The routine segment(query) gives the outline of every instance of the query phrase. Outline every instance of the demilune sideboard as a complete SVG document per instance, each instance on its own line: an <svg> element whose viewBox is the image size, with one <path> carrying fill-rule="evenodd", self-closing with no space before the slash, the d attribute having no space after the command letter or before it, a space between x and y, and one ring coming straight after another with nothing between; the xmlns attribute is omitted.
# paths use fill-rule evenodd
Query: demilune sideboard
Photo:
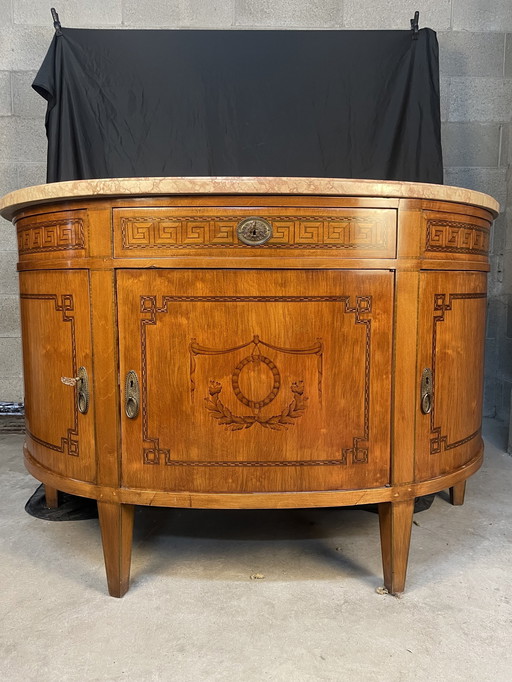
<svg viewBox="0 0 512 682"><path fill-rule="evenodd" d="M385 588L394 595L404 590L414 502L418 496L450 488L453 505L463 503L466 479L481 466L483 451L481 429L486 289L490 229L499 207L490 196L460 188L412 183L296 178L144 178L65 182L21 189L2 198L1 214L15 223L18 239L26 420L25 462L29 473L45 484L47 504L56 506L58 490L97 500L109 592L118 598L128 591L134 505L242 509L326 507L378 503Z"/></svg>

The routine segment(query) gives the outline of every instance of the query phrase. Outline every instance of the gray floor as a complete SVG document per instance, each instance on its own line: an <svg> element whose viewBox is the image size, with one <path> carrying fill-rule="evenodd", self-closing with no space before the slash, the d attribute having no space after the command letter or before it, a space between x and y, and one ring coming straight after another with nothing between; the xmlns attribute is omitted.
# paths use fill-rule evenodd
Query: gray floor
<svg viewBox="0 0 512 682"><path fill-rule="evenodd" d="M406 594L400 599L376 594L381 578L377 516L368 512L348 510L214 511L139 509L136 516L131 590L121 601L107 596L97 520L55 523L33 519L23 511L25 501L35 488L35 481L24 471L21 459L22 436L5 434L0 438L0 567L2 579L0 606L0 679L9 682L122 680L132 682L270 681L465 681L512 681L512 537L511 522L512 457L504 453L506 433L502 423L490 421L486 423L487 445L485 467L468 482L467 503L458 509L450 506L444 493L437 497L431 509L415 516ZM257 572L265 578L250 579Z"/></svg>

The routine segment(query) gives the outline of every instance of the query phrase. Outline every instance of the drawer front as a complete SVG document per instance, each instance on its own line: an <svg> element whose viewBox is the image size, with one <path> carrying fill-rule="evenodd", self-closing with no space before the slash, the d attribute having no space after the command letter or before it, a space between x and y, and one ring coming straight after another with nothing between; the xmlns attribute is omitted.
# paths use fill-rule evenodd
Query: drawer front
<svg viewBox="0 0 512 682"><path fill-rule="evenodd" d="M114 209L113 227L114 231L114 256L119 257L181 256L189 252L192 256L233 253L244 256L261 255L269 251L276 251L283 255L293 255L322 252L332 255L338 253L344 257L363 258L395 258L396 240L396 211L391 209L327 208L298 208L264 207L233 208L161 207L163 208ZM271 226L264 244L245 244L239 237L240 224L249 218L262 219Z"/></svg>
<svg viewBox="0 0 512 682"><path fill-rule="evenodd" d="M447 259L454 260L455 259L480 261L486 263L488 258L490 243L490 231L492 223L480 217L470 215L468 210L468 215L436 211L424 211L422 217L423 257L427 259L443 260Z"/></svg>
<svg viewBox="0 0 512 682"><path fill-rule="evenodd" d="M20 261L44 258L45 259L79 258L86 255L88 231L87 210L75 210L42 214L20 219L16 223L18 246Z"/></svg>

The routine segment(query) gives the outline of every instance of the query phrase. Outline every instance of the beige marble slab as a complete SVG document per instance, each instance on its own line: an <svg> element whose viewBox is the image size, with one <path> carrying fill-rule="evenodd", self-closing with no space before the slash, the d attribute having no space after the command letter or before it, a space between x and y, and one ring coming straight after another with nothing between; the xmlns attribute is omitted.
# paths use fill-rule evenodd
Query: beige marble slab
<svg viewBox="0 0 512 682"><path fill-rule="evenodd" d="M10 220L18 209L31 205L52 202L56 200L116 197L129 195L134 196L206 194L244 194L319 195L406 198L451 201L478 206L499 213L499 204L491 196L464 188L422 183L364 180L317 178L228 177L153 177L139 178L99 179L61 182L23 188L6 195L0 201L0 214Z"/></svg>

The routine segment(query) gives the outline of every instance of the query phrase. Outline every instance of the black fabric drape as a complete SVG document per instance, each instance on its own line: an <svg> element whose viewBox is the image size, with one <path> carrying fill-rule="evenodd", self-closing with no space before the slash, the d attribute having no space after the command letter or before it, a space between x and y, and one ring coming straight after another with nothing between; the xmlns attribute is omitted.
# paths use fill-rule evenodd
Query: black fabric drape
<svg viewBox="0 0 512 682"><path fill-rule="evenodd" d="M202 31L62 29L62 35L55 36L33 86L47 100L48 182L94 178L149 176L297 176L383 179L442 183L442 159L440 133L438 47L434 31L422 28L416 41L409 31Z"/></svg>

